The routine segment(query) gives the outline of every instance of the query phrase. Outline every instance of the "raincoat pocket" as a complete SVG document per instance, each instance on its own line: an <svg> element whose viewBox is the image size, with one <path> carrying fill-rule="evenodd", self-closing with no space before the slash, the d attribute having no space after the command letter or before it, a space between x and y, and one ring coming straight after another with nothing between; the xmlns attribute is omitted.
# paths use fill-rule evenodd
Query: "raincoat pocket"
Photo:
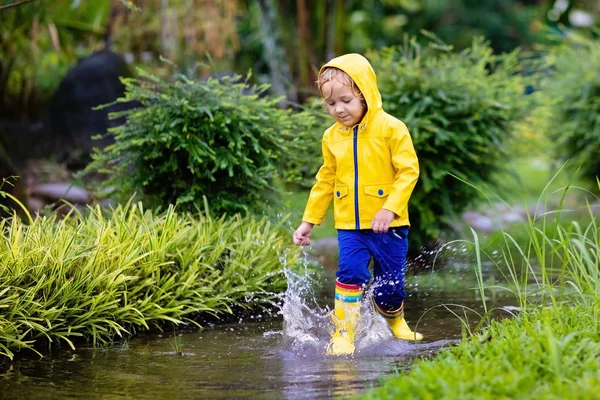
<svg viewBox="0 0 600 400"><path fill-rule="evenodd" d="M350 219L352 215L352 199L348 195L349 189L347 185L335 185L334 190L334 216L335 220L342 220L346 221Z"/></svg>
<svg viewBox="0 0 600 400"><path fill-rule="evenodd" d="M371 220L375 215L384 205L393 187L393 183L383 183L379 184L373 184L365 185L364 188L365 200L361 206L365 213L361 212L361 220L363 218Z"/></svg>
<svg viewBox="0 0 600 400"><path fill-rule="evenodd" d="M387 197L392 189L394 183L387 183L383 184L377 184L365 185L364 188L365 194L376 197L383 198Z"/></svg>

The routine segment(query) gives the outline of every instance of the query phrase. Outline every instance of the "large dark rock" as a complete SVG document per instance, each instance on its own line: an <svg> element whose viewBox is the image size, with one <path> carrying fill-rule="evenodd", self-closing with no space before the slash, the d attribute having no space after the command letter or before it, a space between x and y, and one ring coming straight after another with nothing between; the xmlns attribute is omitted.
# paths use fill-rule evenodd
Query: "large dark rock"
<svg viewBox="0 0 600 400"><path fill-rule="evenodd" d="M97 106L111 103L124 94L124 87L119 78L123 76L132 76L122 56L105 49L81 60L71 68L60 84L49 105L47 113L42 121L16 121L0 119L0 181L9 176L19 176L29 160L53 158L60 162L65 162L70 170L81 170L91 160L90 156L94 147L102 148L111 142L111 139L93 140L92 136L105 134L109 128L121 124L123 120L109 120L108 116L110 112L123 110L132 106L122 103L116 104L101 110L93 110ZM5 188L24 201L26 189L22 179L18 179L16 188Z"/></svg>
<svg viewBox="0 0 600 400"><path fill-rule="evenodd" d="M97 106L113 102L124 94L124 87L118 77L131 75L127 65L121 56L105 49L79 61L67 74L60 84L50 103L48 113L42 121L34 122L0 120L0 140L16 167L20 168L29 160L54 156L60 161L66 161L71 169L77 170L85 166L90 159L90 155L94 147L103 147L110 143L111 139L93 140L93 136L106 133L107 129L123 122L119 120L109 120L108 116L110 112L123 110L130 106L122 103L100 110L93 110Z"/></svg>
<svg viewBox="0 0 600 400"><path fill-rule="evenodd" d="M116 104L101 110L93 110L97 106L113 102L124 94L124 87L119 78L123 76L130 76L129 70L122 57L110 51L101 51L81 60L78 64L71 69L61 83L55 94L51 103L48 118L48 128L63 146L74 168L83 167L89 160L89 155L94 147L103 147L110 143L111 139L93 140L92 136L106 133L107 129L123 122L119 120L109 120L108 113L115 111L121 111L129 106L122 103Z"/></svg>

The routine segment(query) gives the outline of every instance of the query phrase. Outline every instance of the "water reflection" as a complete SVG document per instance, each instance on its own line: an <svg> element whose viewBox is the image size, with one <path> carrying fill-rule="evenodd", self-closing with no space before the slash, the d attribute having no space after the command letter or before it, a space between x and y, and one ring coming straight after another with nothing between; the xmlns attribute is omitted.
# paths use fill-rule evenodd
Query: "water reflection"
<svg viewBox="0 0 600 400"><path fill-rule="evenodd" d="M423 297L416 291L411 298L406 317L412 327L426 309L435 307L423 316L418 328L425 336L426 342L415 344L392 339L384 320L364 307L361 328L357 336L357 351L353 357L328 357L324 351L331 332L328 304L330 294L314 294L298 276L290 279L291 292L286 294L280 316L275 320L252 322L212 327L174 337L172 332L137 337L124 344L103 349L81 348L74 352L63 349L56 354L40 360L26 359L13 363L9 370L0 376L0 399L97 399L317 399L356 395L367 388L378 385L386 375L407 371L415 358L432 355L442 346L450 344L461 336L461 322L446 309L434 306L441 303L459 303L481 311L481 304L475 296L463 294L463 298L457 299L456 294L432 293Z"/></svg>
<svg viewBox="0 0 600 400"><path fill-rule="evenodd" d="M407 369L414 357L422 353L428 346L410 345L400 342L390 343L351 357L328 357L318 352L301 353L282 347L282 337L272 332L281 332L282 320L272 322L227 326L181 335L181 346L187 356L176 355L168 338L148 337L133 340L126 346L116 346L102 350L85 349L38 361L31 360L16 362L11 369L0 378L0 397L5 399L72 398L120 398L153 399L159 398L190 399L208 398L213 399L305 399L335 397L357 394L365 388L377 384L383 375Z"/></svg>

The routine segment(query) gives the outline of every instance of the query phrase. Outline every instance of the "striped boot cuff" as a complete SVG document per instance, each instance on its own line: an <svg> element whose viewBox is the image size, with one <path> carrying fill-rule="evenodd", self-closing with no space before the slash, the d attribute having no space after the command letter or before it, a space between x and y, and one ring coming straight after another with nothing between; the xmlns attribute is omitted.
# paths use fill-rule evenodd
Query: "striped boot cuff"
<svg viewBox="0 0 600 400"><path fill-rule="evenodd" d="M342 283L336 280L335 296L335 300L347 303L352 303L361 302L363 295L363 290L361 285L346 284Z"/></svg>
<svg viewBox="0 0 600 400"><path fill-rule="evenodd" d="M403 317L404 313L403 311L404 303L404 301L398 309L391 311L385 310L380 307L375 301L372 297L372 301L374 305L377 312L385 318L388 319L394 319L399 317Z"/></svg>

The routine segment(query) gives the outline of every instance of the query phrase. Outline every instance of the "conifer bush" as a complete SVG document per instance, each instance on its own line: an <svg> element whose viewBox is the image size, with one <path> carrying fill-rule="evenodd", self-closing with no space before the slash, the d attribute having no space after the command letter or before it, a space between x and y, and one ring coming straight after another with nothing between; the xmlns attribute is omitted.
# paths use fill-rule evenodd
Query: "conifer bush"
<svg viewBox="0 0 600 400"><path fill-rule="evenodd" d="M304 140L301 133L309 130L315 119L311 114L277 108L278 99L266 96L269 85L254 86L239 76L227 76L219 79L211 78L205 81L194 80L184 75L175 75L172 80L166 81L141 71L139 78L123 79L126 89L125 96L117 102L134 102L140 105L132 110L111 114L114 118L126 116L126 123L109 131L108 135L114 136L114 144L95 152L86 172L102 172L107 174L104 186L120 199L128 199L136 192L148 207L176 204L179 210L195 211L202 202L203 195L207 197L211 211L218 215L249 211L260 213L267 205L266 198L277 199L278 189L273 183L279 179L288 179L286 165L298 164L297 158L304 154Z"/></svg>
<svg viewBox="0 0 600 400"><path fill-rule="evenodd" d="M457 52L434 39L429 45L422 47L414 39L402 47L388 48L367 55L375 67L385 110L406 123L412 137L420 162L421 175L410 202L411 222L414 228L411 232L412 245L417 247L429 243L447 229L454 217L468 206L477 195L476 191L454 176L460 177L478 186L492 184L492 174L507 162L509 140L514 136L515 124L525 116L528 102L524 90L517 52L495 55L489 45L481 39L475 40L470 48Z"/></svg>
<svg viewBox="0 0 600 400"><path fill-rule="evenodd" d="M286 182L292 184L301 189L310 189L315 183L315 178L319 169L323 164L322 145L323 133L335 122L326 110L324 100L320 97L312 97L305 103L302 113L312 118L310 128L301 132L302 140L302 157L295 157L286 164Z"/></svg>

